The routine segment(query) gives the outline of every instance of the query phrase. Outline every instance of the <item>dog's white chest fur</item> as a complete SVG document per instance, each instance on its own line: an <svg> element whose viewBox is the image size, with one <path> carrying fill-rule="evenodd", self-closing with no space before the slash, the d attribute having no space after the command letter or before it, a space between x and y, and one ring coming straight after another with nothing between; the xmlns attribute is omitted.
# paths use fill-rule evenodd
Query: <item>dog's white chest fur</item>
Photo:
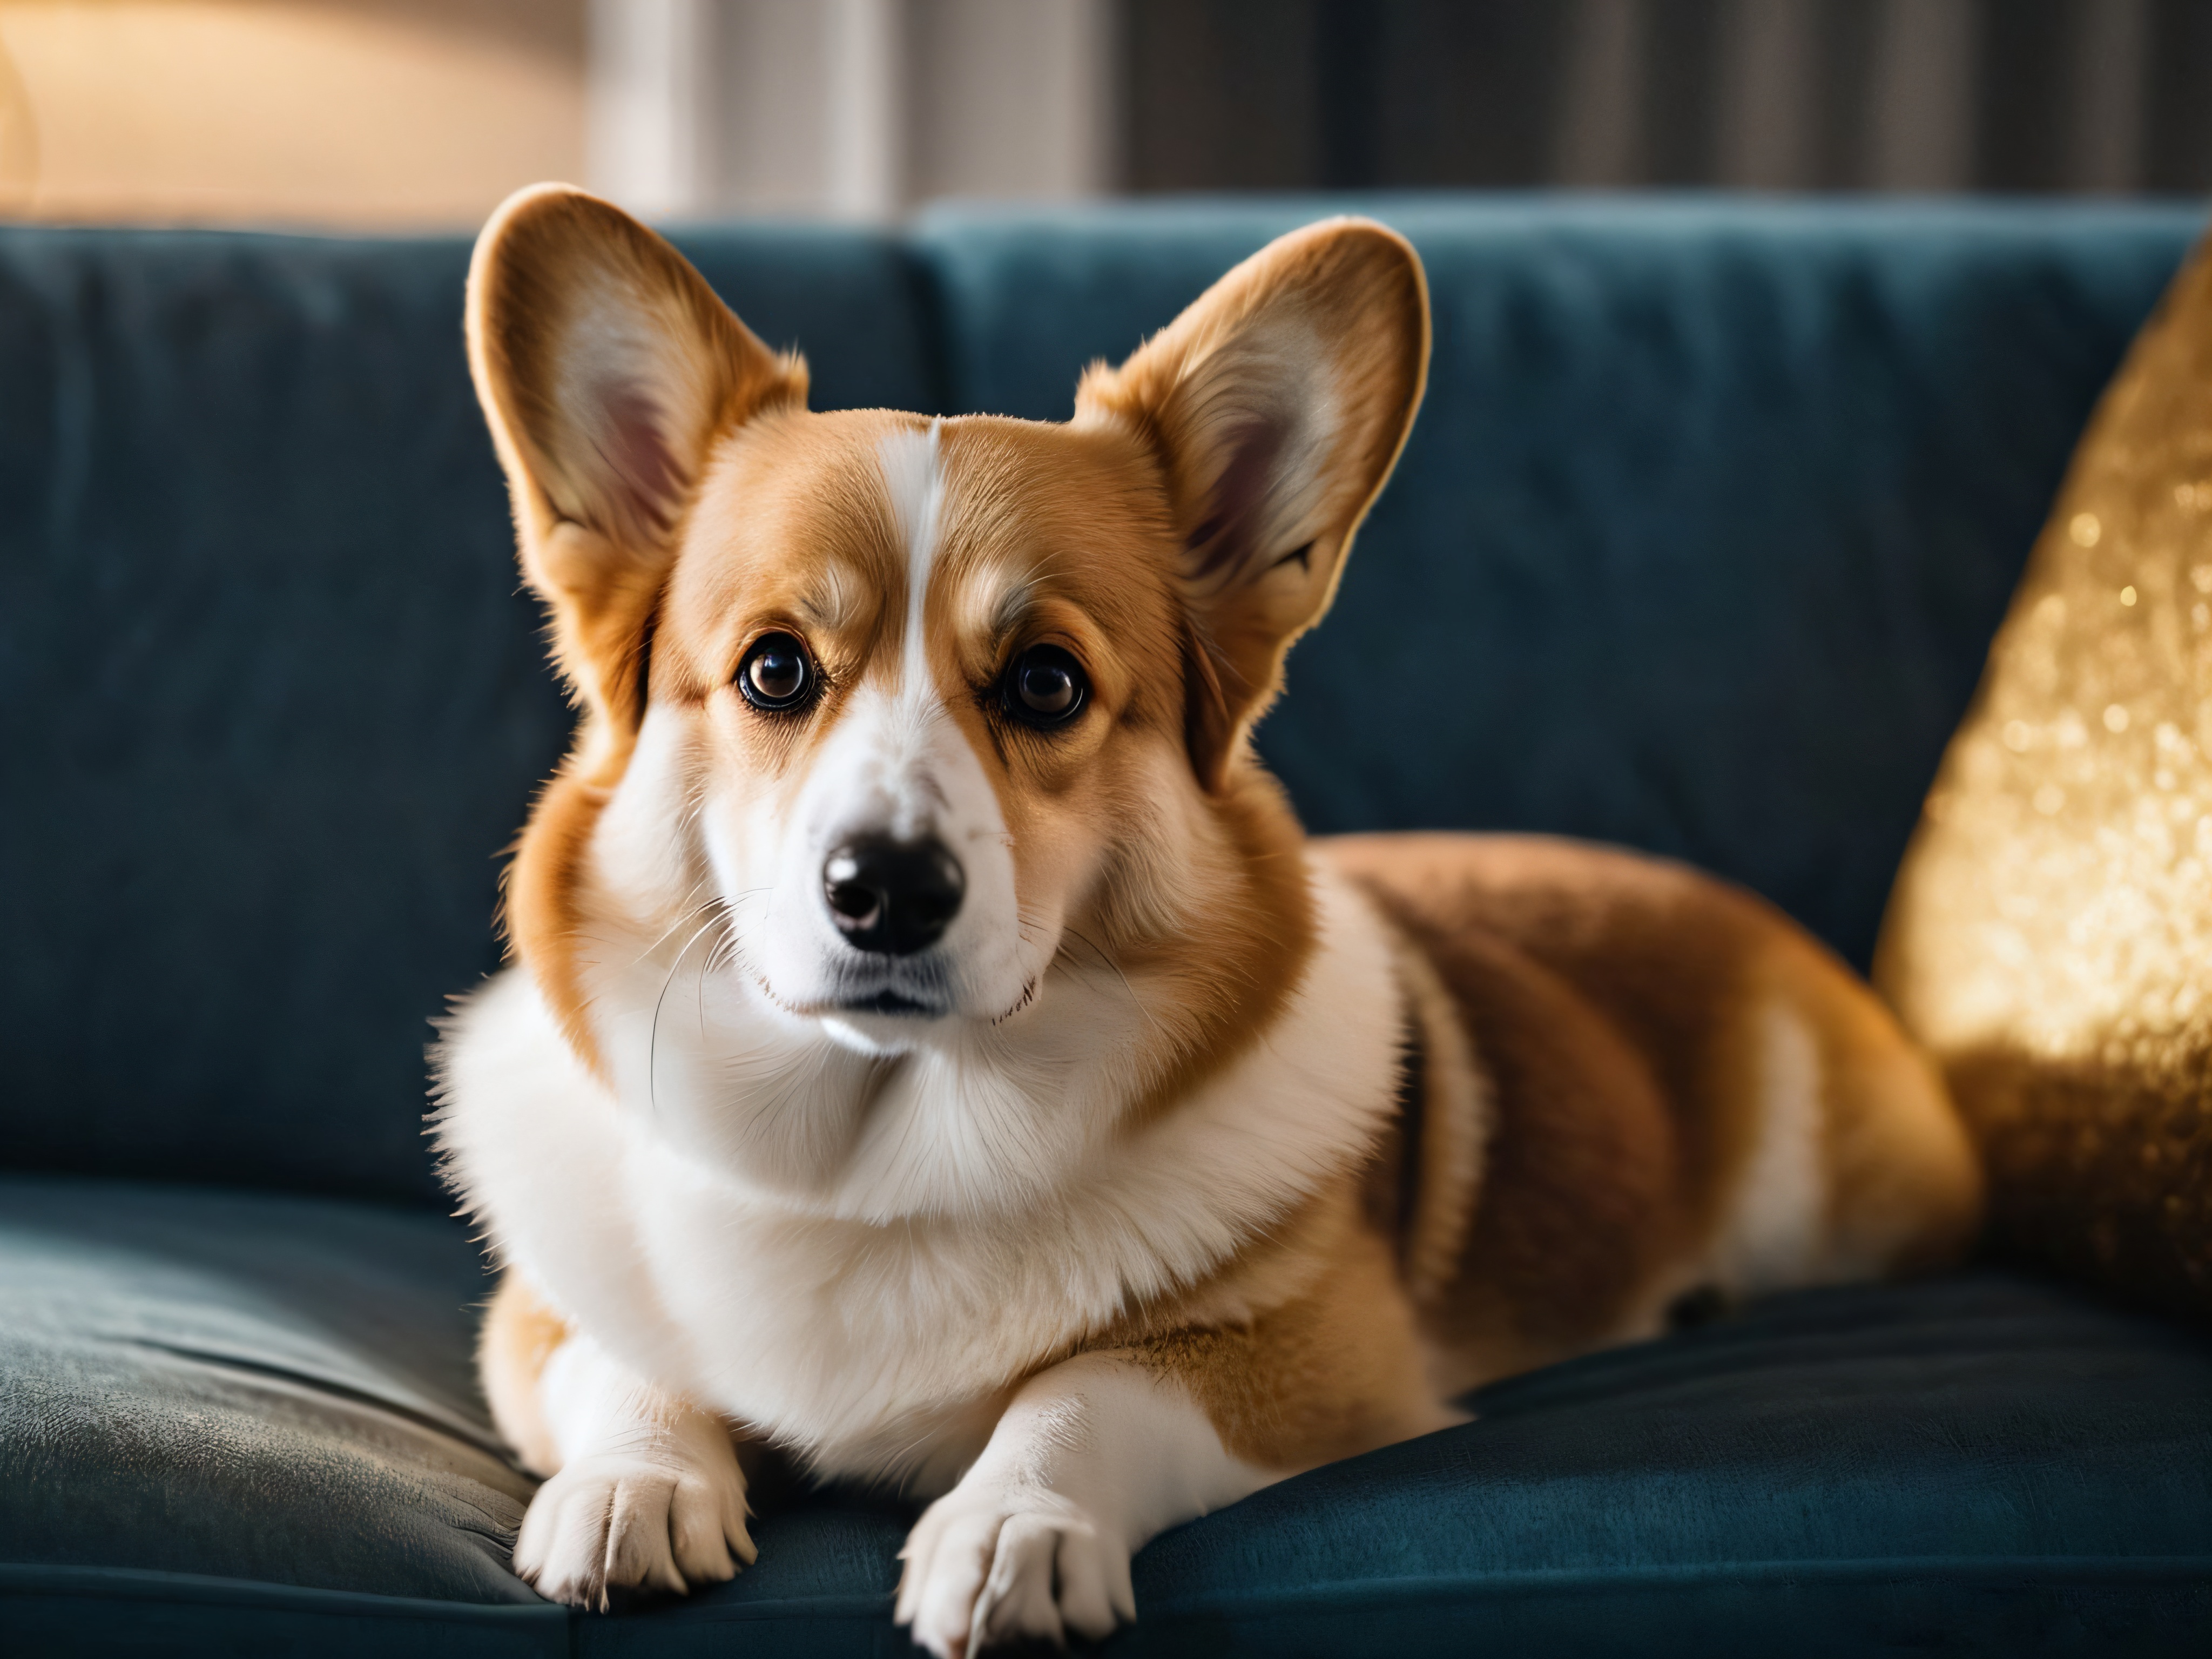
<svg viewBox="0 0 2212 1659"><path fill-rule="evenodd" d="M810 1195L770 1189L738 1158L715 1155L714 1077L744 1077L714 1050L736 1040L726 1023L685 1018L645 1036L678 1054L651 1057L658 1087L611 1091L577 1062L526 974L510 969L468 1004L447 1043L443 1136L459 1182L501 1254L562 1313L638 1372L794 1446L824 1472L944 1485L982 1443L1009 1385L1140 1300L1194 1281L1364 1151L1392 1104L1399 1015L1387 947L1365 901L1316 866L1319 938L1300 985L1257 1043L1156 1124L1132 1133L1105 1119L1093 1083L1016 1042L995 1056L915 1059L873 1079L868 1131L853 1137L846 1178ZM972 1190L963 1204L900 1206L867 1169L869 1146L890 1135L919 1160L957 1155L963 1133L1004 1138L1031 1122L1076 1128L1036 1137L1025 1178ZM1050 984L1030 1016L1045 1031L1055 1009ZM755 1081L781 1089L787 1110L811 1110L802 1091ZM1087 1044L1072 1057L1097 1069L1111 1060ZM735 1099L719 1105L740 1119L760 1105ZM851 1067L827 1044L823 1065ZM987 1164L1006 1147L975 1147Z"/></svg>

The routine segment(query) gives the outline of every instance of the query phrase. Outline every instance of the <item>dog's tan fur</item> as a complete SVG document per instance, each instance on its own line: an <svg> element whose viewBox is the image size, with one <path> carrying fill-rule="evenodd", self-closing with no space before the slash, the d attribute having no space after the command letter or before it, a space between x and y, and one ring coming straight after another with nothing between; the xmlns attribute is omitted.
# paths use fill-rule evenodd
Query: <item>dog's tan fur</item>
<svg viewBox="0 0 2212 1659"><path fill-rule="evenodd" d="M1851 975L1767 906L1672 865L1557 842L1432 836L1309 842L1248 744L1294 639L1328 608L1356 529L1403 445L1426 373L1426 292L1413 250L1378 226L1341 221L1287 237L1239 268L1122 367L1085 375L1072 424L805 411L804 367L762 346L659 239L591 198L550 188L517 197L487 228L471 282L471 357L514 497L524 568L553 612L555 653L583 713L576 750L537 806L510 876L507 916L521 978L465 1011L447 1052L445 1136L459 1182L510 1260L481 1352L486 1390L509 1440L550 1481L517 1553L550 1594L724 1577L749 1555L731 1434L780 1441L825 1468L951 1489L915 1531L900 1615L946 1655L1002 1634L1102 1631L1128 1613L1127 1553L1153 1530L1282 1475L1455 1421L1452 1399L1482 1381L1658 1328L1672 1299L1702 1285L1741 1292L1940 1261L1972 1227L1978 1177L1936 1078ZM975 969L920 1048L896 1020L848 1014L778 943L793 823L878 728L938 769L918 798L975 819ZM737 1317L784 1334L791 1376L830 1361L830 1333L880 1328L892 1382L818 1407L780 1394L776 1361L684 1310L708 1283ZM1083 718L1047 735L1004 719L991 699L1012 653L1042 640L1073 653L1092 688ZM801 716L763 718L731 690L748 644L775 631L803 640L824 688ZM1392 1109L1400 1036L1415 1041L1419 1110ZM662 1003L696 978L696 1036L667 1038ZM1130 1470L1156 1438L1159 1468L1115 1474L1085 1449L1117 1433ZM739 865L770 880L764 921L730 886ZM702 890L716 951L686 967ZM745 1261L698 1254L734 1228L755 1241ZM690 1070L661 1092L664 1042ZM641 1474L607 1446L651 1446Z"/></svg>

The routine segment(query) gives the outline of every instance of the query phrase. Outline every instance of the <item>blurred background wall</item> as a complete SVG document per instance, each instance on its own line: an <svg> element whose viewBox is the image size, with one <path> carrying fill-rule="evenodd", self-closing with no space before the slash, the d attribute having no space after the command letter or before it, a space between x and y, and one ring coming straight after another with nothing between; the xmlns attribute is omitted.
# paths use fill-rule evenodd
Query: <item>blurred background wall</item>
<svg viewBox="0 0 2212 1659"><path fill-rule="evenodd" d="M513 185L538 176L575 176L584 167L586 22L579 4L538 0L0 0L0 211L45 218L215 222L288 222L339 225L460 224L478 217Z"/></svg>
<svg viewBox="0 0 2212 1659"><path fill-rule="evenodd" d="M2212 0L0 0L0 212L16 217L388 227L469 225L514 185L541 178L581 179L645 213L674 216L758 211L882 218L942 194L1067 199L1128 191L1475 185L2194 192L2212 191Z"/></svg>

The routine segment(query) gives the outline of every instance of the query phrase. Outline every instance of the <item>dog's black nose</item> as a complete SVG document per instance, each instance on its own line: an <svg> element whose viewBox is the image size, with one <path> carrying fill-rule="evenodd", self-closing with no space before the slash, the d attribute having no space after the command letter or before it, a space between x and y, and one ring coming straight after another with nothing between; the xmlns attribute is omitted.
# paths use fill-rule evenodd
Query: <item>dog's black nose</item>
<svg viewBox="0 0 2212 1659"><path fill-rule="evenodd" d="M894 955L915 954L936 942L957 913L964 893L964 874L954 854L935 838L908 842L880 836L859 839L832 852L824 864L824 893L833 919L849 943L863 951Z"/></svg>

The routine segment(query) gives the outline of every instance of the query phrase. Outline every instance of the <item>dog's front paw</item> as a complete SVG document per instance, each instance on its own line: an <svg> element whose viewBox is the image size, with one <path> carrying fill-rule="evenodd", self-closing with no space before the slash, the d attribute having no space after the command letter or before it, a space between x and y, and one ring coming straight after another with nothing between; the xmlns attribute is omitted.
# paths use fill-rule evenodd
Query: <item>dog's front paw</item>
<svg viewBox="0 0 2212 1659"><path fill-rule="evenodd" d="M1098 1639L1135 1614L1128 1547L1079 1504L1051 1490L1029 1486L971 1491L964 1483L927 1510L901 1553L905 1563L895 1615L937 1659L960 1659L992 1644L1019 1638L1041 1638L1064 1644L1068 1632Z"/></svg>
<svg viewBox="0 0 2212 1659"><path fill-rule="evenodd" d="M610 1589L628 1588L684 1593L694 1585L726 1581L757 1553L747 1531L743 1478L732 1455L726 1466L654 1449L590 1455L564 1467L539 1488L526 1515L514 1552L514 1570L547 1598L580 1607L605 1608Z"/></svg>

